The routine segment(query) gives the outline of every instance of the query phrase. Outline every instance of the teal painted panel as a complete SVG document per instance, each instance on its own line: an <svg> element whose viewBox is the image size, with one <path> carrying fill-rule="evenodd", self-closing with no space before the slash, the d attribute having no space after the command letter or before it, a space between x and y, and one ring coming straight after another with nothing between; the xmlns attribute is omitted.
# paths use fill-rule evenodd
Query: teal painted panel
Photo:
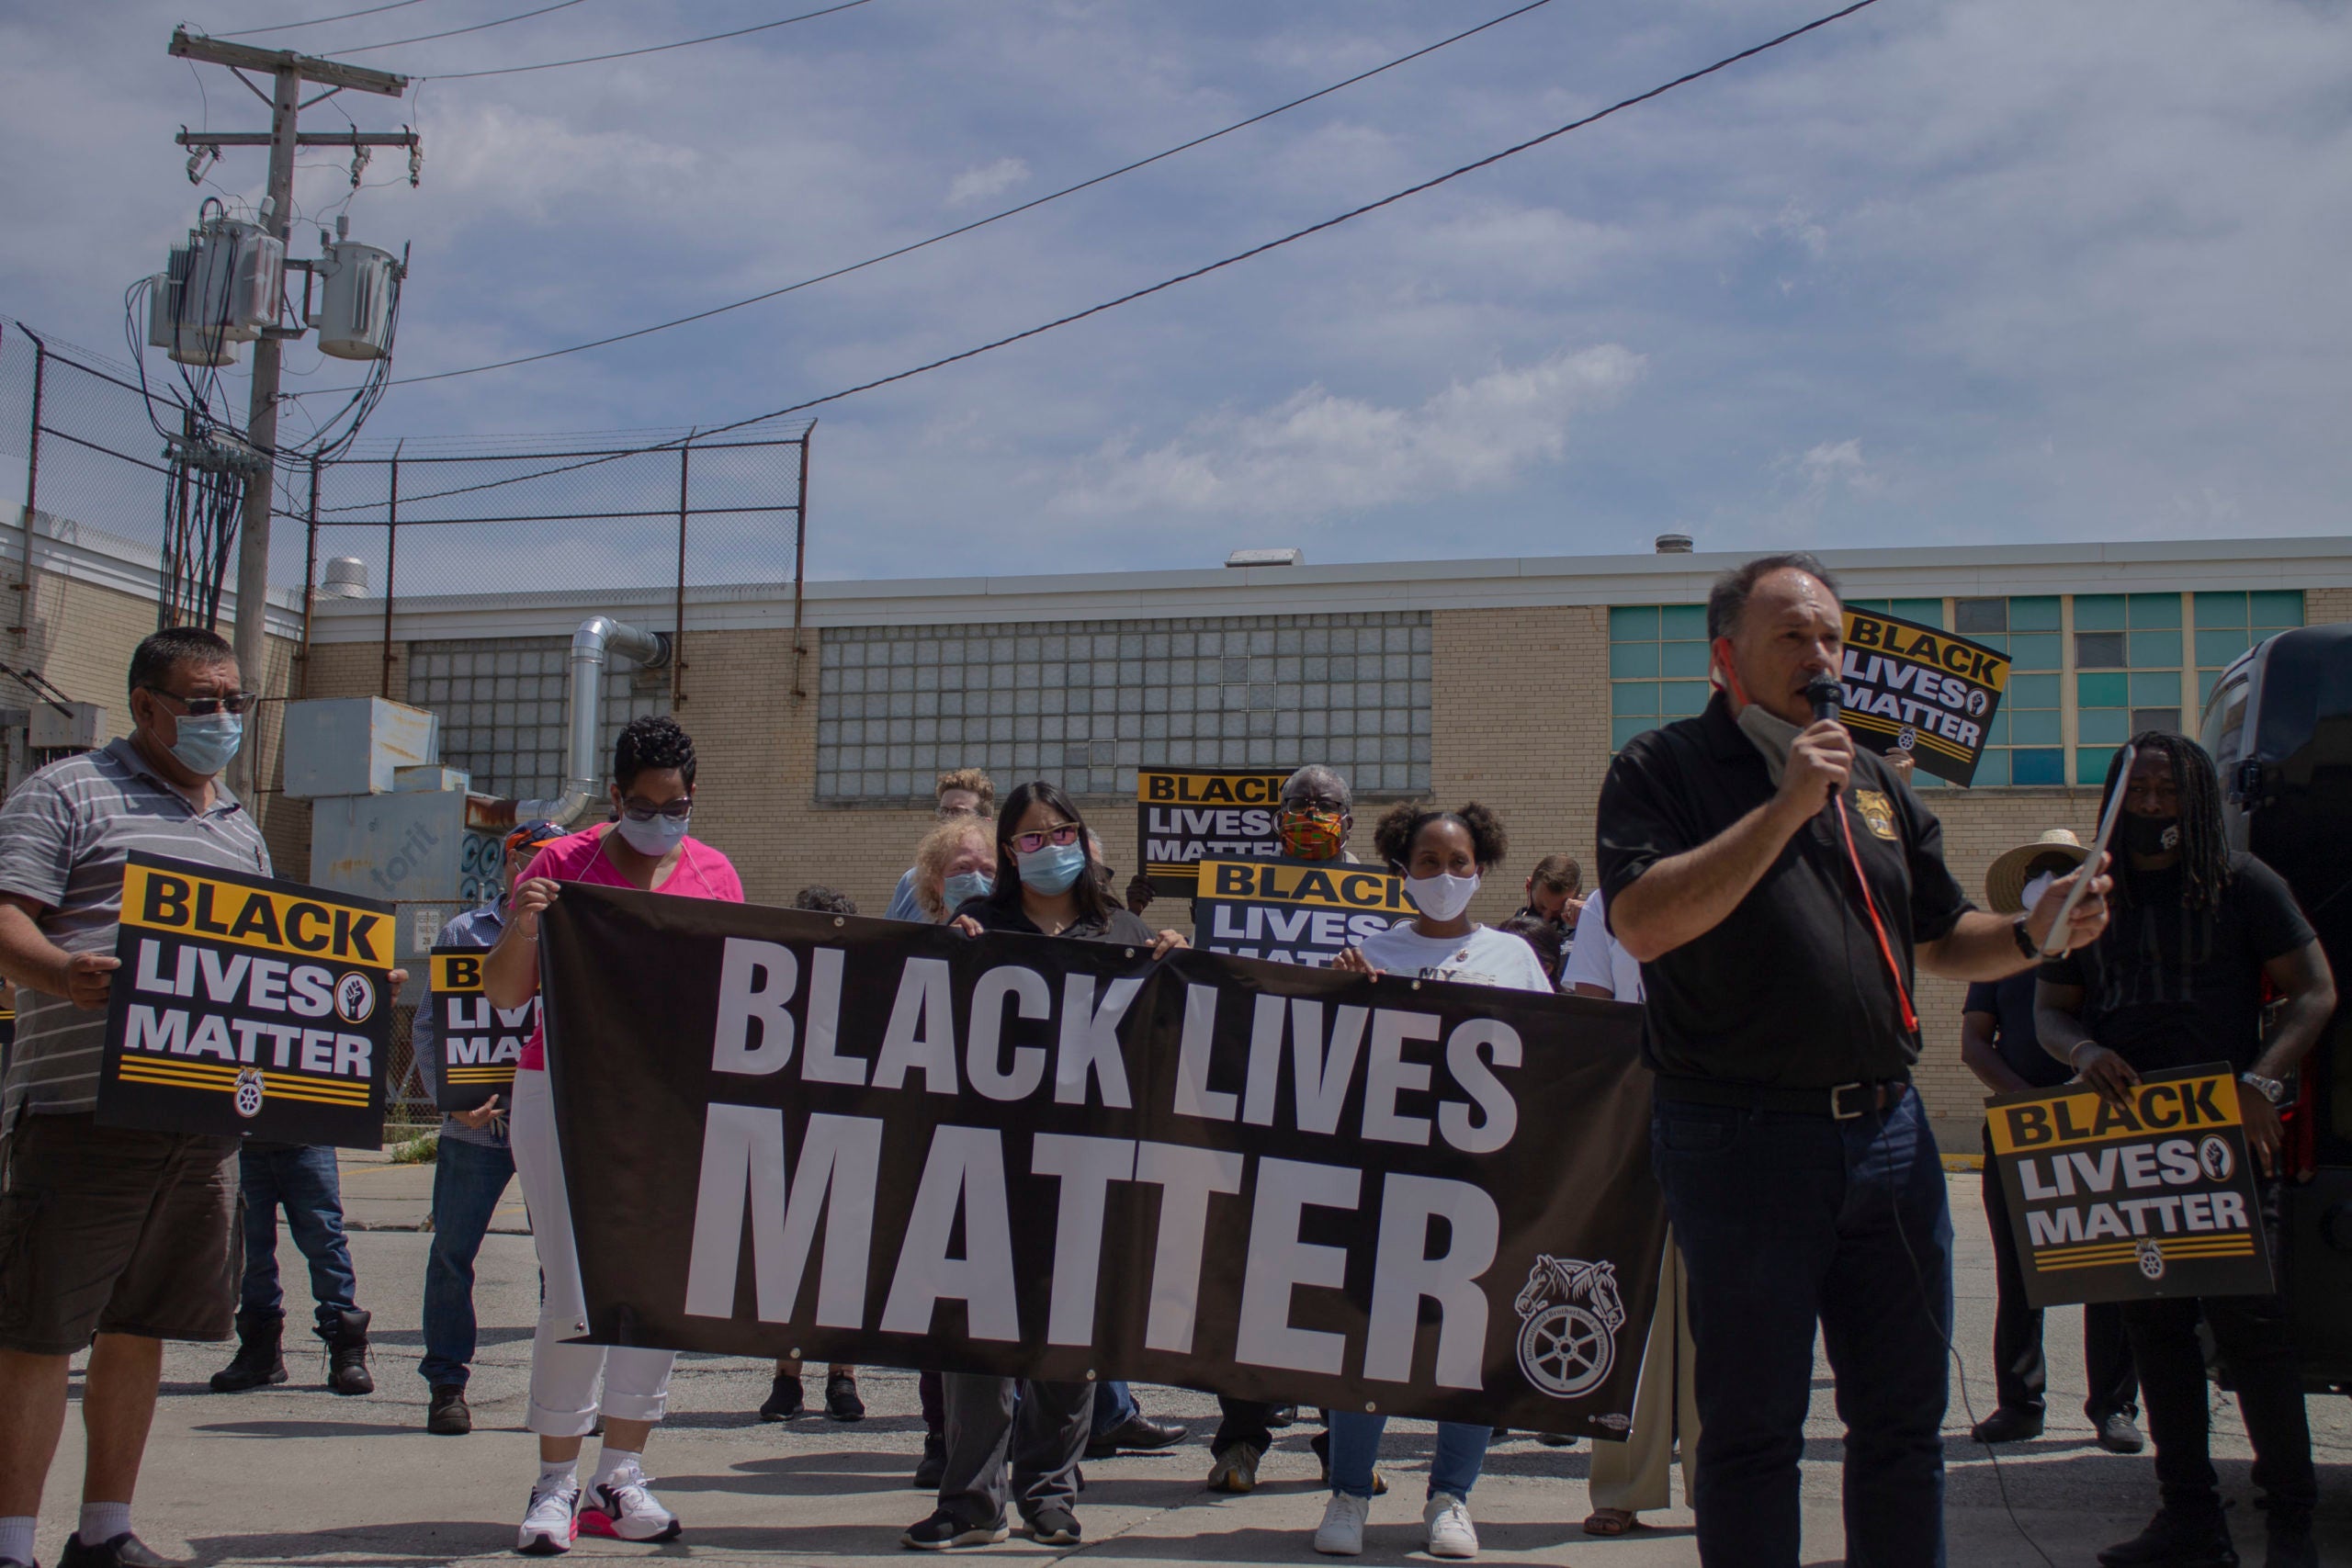
<svg viewBox="0 0 2352 1568"><path fill-rule="evenodd" d="M2056 709L2030 709L2012 711L2004 707L2002 716L2008 722L2010 743L2019 745L2060 745L2063 740L2061 716Z"/></svg>
<svg viewBox="0 0 2352 1568"><path fill-rule="evenodd" d="M2130 738L2130 713L2124 708L2086 708L2077 715L2077 739L2083 745L2120 745Z"/></svg>
<svg viewBox="0 0 2352 1568"><path fill-rule="evenodd" d="M1706 615L1705 605L1664 605L1660 611L1660 636L1662 640L1706 639Z"/></svg>
<svg viewBox="0 0 2352 1568"><path fill-rule="evenodd" d="M1635 681L1613 682L1611 688L1612 714L1621 716L1646 716L1654 721L1659 711L1658 701L1659 686L1655 682Z"/></svg>
<svg viewBox="0 0 2352 1568"><path fill-rule="evenodd" d="M2062 629L2062 601L2058 595L2043 596L2013 596L2008 600L2009 626L2012 633L2030 631L2058 631Z"/></svg>
<svg viewBox="0 0 2352 1568"><path fill-rule="evenodd" d="M2062 636L2047 633L2025 634L2012 633L2007 640L2014 669L2027 671L2058 671L2062 665Z"/></svg>
<svg viewBox="0 0 2352 1568"><path fill-rule="evenodd" d="M1657 728L1654 720L1630 717L1623 717L1612 720L1612 750L1622 750L1623 746L1637 736Z"/></svg>
<svg viewBox="0 0 2352 1568"><path fill-rule="evenodd" d="M2062 677L2055 674L2012 674L2004 697L2004 707L2058 709L2062 705Z"/></svg>
<svg viewBox="0 0 2352 1568"><path fill-rule="evenodd" d="M2078 672L2076 696L2078 708L2122 708L2128 705L2127 676L2122 672Z"/></svg>
<svg viewBox="0 0 2352 1568"><path fill-rule="evenodd" d="M1654 679L1660 674L1659 647L1654 642L1623 642L1611 644L1610 654L1610 672L1612 680Z"/></svg>
<svg viewBox="0 0 2352 1568"><path fill-rule="evenodd" d="M2134 630L2129 636L2129 664L2135 670L2164 669L2178 669L2183 661L2183 636L2178 630Z"/></svg>
<svg viewBox="0 0 2352 1568"><path fill-rule="evenodd" d="M2122 594L2102 594L2098 595L2075 595L2074 601L2075 630L2124 630L2127 624L2127 600Z"/></svg>
<svg viewBox="0 0 2352 1568"><path fill-rule="evenodd" d="M2134 707L2163 706L2177 707L2181 701L2181 676L2177 670L2135 671L2129 675L2130 704Z"/></svg>
<svg viewBox="0 0 2352 1568"><path fill-rule="evenodd" d="M2009 753L2011 784L2015 785L2061 785L2064 784L2064 752L2061 750L2033 750L2017 749Z"/></svg>
<svg viewBox="0 0 2352 1568"><path fill-rule="evenodd" d="M1943 628L1945 601L1940 598L1922 599L1896 599L1890 602L1888 613L1921 624Z"/></svg>
<svg viewBox="0 0 2352 1568"><path fill-rule="evenodd" d="M2199 628L2243 626L2247 625L2247 594L2242 592L2199 592L2194 595L2195 620Z"/></svg>
<svg viewBox="0 0 2352 1568"><path fill-rule="evenodd" d="M2135 593L2129 596L2129 624L2132 628L2177 628L2181 624L2181 606L2179 593Z"/></svg>
<svg viewBox="0 0 2352 1568"><path fill-rule="evenodd" d="M1661 644L1661 673L1667 678L1705 679L1709 668L1709 647L1705 642L1668 641Z"/></svg>
<svg viewBox="0 0 2352 1568"><path fill-rule="evenodd" d="M2206 630L2200 612L2199 629L2195 635L2196 662L2202 669L2219 669L2224 667L2253 645L2248 632L2241 626L2228 629Z"/></svg>
<svg viewBox="0 0 2352 1568"><path fill-rule="evenodd" d="M1712 689L1707 682L1667 682L1662 684L1660 711L1663 716L1670 718L1694 716L1704 710Z"/></svg>
<svg viewBox="0 0 2352 1568"><path fill-rule="evenodd" d="M2305 622L2305 600L2302 591L2252 592L2249 595L2250 624L2253 627L2280 629L2302 626Z"/></svg>
<svg viewBox="0 0 2352 1568"><path fill-rule="evenodd" d="M1611 641L1616 642L1657 640L1659 609L1655 606L1620 606L1611 608L1609 615Z"/></svg>

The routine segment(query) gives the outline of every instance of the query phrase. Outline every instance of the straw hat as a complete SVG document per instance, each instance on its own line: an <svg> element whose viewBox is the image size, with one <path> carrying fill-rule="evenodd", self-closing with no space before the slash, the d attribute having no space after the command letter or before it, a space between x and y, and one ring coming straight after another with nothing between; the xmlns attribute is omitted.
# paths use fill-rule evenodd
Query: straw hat
<svg viewBox="0 0 2352 1568"><path fill-rule="evenodd" d="M1994 861L1985 874L1985 889L1992 909L2003 913L2016 913L2023 910L2023 889L2027 880L2026 867L2037 859L2055 855L2077 866L2087 857L2087 852L2072 832L2062 828L2046 830L2033 842L2010 849Z"/></svg>

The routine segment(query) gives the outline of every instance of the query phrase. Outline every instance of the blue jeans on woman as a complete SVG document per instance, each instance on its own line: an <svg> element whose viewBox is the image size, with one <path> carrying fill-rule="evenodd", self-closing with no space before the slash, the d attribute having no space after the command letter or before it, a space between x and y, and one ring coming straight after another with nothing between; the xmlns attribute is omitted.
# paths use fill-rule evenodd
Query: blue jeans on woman
<svg viewBox="0 0 2352 1568"><path fill-rule="evenodd" d="M336 1150L331 1146L249 1144L240 1152L244 1227L244 1266L240 1311L258 1318L284 1317L285 1308L277 1258L277 1210L284 1207L289 1233L309 1266L317 1325L323 1333L336 1329L339 1312L356 1310L356 1277L345 1235Z"/></svg>
<svg viewBox="0 0 2352 1568"><path fill-rule="evenodd" d="M473 1299L474 1264L490 1222L515 1171L511 1149L503 1145L492 1146L443 1137L438 1146L432 1207L434 1232L424 1285L423 1325L425 1351L418 1371L431 1387L466 1386L477 1341L477 1320Z"/></svg>
<svg viewBox="0 0 2352 1568"><path fill-rule="evenodd" d="M1384 1415L1333 1409L1329 1412L1330 1484L1333 1491L1368 1499L1374 1495L1374 1475L1380 1440L1388 1418ZM1492 1433L1490 1427L1440 1421L1429 1476L1429 1494L1450 1493L1465 1500L1480 1473Z"/></svg>

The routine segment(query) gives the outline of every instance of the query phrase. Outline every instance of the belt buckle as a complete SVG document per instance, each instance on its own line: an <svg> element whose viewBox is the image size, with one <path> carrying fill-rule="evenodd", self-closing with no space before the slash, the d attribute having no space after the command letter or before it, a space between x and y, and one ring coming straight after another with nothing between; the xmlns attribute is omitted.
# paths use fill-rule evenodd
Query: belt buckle
<svg viewBox="0 0 2352 1568"><path fill-rule="evenodd" d="M1850 1091L1860 1092L1870 1087L1859 1081L1834 1086L1829 1092L1831 1115L1834 1121L1841 1122L1860 1119L1870 1107L1867 1101L1851 1111L1844 1109L1844 1097Z"/></svg>

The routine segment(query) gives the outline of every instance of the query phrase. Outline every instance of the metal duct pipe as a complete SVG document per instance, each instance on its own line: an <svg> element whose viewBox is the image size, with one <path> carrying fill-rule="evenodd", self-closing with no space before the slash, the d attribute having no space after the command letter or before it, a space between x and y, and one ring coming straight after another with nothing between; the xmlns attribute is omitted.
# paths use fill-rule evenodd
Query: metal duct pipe
<svg viewBox="0 0 2352 1568"><path fill-rule="evenodd" d="M559 798L515 801L511 820L516 823L542 819L566 827L582 815L597 796L602 772L599 751L604 674L610 656L616 655L656 668L669 658L669 639L601 615L585 619L572 634L567 694L564 789Z"/></svg>

